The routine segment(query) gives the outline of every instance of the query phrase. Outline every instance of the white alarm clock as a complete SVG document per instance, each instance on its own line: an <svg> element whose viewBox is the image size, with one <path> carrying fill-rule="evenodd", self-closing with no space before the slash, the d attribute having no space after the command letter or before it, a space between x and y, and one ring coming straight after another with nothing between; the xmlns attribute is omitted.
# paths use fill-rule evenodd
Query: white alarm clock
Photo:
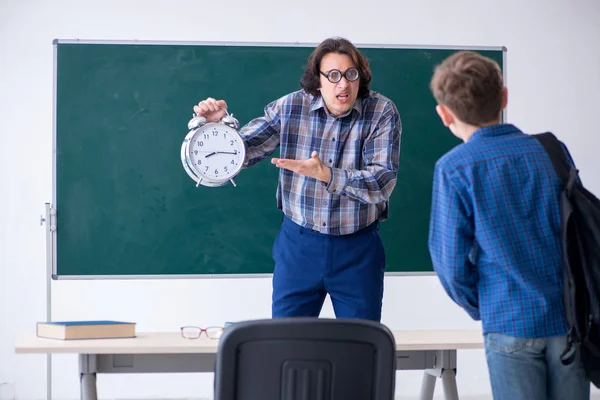
<svg viewBox="0 0 600 400"><path fill-rule="evenodd" d="M244 143L238 131L239 123L233 116L228 113L217 123L207 123L206 117L194 116L188 123L189 132L182 143L181 152L181 157L184 169L193 180L197 182L196 186L202 185L211 187L222 186L229 182L236 186L233 178L239 173L244 163L246 151Z"/></svg>

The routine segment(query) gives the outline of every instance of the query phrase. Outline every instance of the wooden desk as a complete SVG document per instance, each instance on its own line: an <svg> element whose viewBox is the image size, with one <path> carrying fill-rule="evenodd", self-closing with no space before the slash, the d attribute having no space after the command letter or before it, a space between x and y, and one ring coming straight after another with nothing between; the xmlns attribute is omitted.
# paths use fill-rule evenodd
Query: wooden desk
<svg viewBox="0 0 600 400"><path fill-rule="evenodd" d="M178 333L138 333L136 338L128 339L112 339L64 341L38 338L33 335L19 339L15 347L16 353L25 354L39 353L44 354L79 354L79 362L81 393L81 400L97 400L96 373L137 373L214 372L218 340L205 339L191 340L185 339ZM480 330L441 330L415 331L394 331L397 349L397 370L423 370L424 374L421 389L420 400L432 400L437 377L441 379L446 400L458 400L456 380L457 349L483 349L483 338Z"/></svg>

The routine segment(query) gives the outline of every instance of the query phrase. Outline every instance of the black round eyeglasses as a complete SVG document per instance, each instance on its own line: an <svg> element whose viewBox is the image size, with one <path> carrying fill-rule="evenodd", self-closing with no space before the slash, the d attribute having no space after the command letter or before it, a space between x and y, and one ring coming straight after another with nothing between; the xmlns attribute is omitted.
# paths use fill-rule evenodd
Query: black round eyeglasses
<svg viewBox="0 0 600 400"><path fill-rule="evenodd" d="M332 83L337 83L341 81L342 77L345 77L347 81L352 82L356 81L359 77L359 72L357 68L352 67L348 69L343 73L336 69L332 69L326 73L321 71L319 72L328 79Z"/></svg>

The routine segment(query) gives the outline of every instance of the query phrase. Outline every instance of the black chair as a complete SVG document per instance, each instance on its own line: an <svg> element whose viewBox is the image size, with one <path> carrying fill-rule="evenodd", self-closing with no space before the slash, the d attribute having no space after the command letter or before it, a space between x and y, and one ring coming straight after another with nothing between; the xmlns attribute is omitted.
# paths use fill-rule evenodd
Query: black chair
<svg viewBox="0 0 600 400"><path fill-rule="evenodd" d="M303 318L284 318L239 322L227 328L220 340L216 361L215 384L215 400L393 400L395 384L396 350L394 337L388 328L376 322L362 320Z"/></svg>

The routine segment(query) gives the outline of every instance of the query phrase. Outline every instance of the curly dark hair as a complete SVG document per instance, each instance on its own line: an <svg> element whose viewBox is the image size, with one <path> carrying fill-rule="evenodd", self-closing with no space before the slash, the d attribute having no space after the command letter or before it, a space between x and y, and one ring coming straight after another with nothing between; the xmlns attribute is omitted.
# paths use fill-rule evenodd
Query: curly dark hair
<svg viewBox="0 0 600 400"><path fill-rule="evenodd" d="M359 71L360 80L359 85L358 97L364 98L369 95L372 76L368 61L351 42L343 38L328 38L319 44L311 54L308 59L305 71L300 81L301 86L306 92L315 96L319 94L320 82L320 64L322 59L326 54L333 53L345 54L351 59L355 66Z"/></svg>

